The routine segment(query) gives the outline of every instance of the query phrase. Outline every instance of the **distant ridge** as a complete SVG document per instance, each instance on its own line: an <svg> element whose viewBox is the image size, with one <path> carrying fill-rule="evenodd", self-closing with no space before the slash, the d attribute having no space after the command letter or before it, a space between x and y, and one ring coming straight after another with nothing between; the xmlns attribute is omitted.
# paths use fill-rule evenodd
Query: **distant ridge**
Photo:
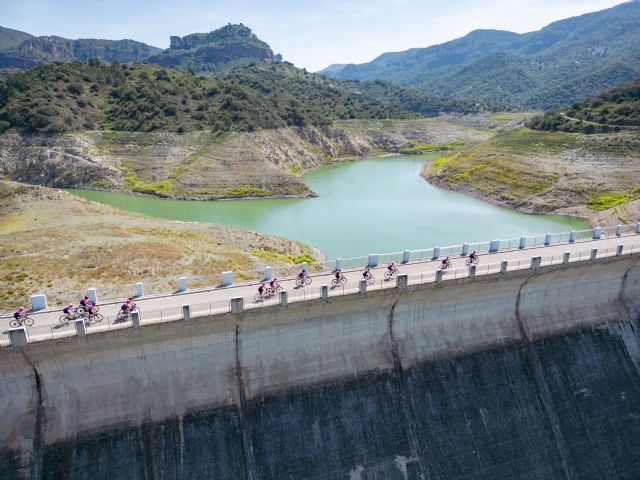
<svg viewBox="0 0 640 480"><path fill-rule="evenodd" d="M46 36L36 37L27 33L2 27L0 27L0 68L14 67L21 68L31 68L39 62L66 61L80 60L85 61L91 58L98 58L105 61L118 61L122 63L141 62L162 49L157 48L138 41L130 40L79 39L73 40L55 36Z"/></svg>
<svg viewBox="0 0 640 480"><path fill-rule="evenodd" d="M382 54L371 62L358 65L332 66L320 72L325 75L348 79L383 79L408 84L440 96L480 100L512 108L552 109L581 100L640 76L640 2L636 0L609 9L555 22L538 31L524 34L493 30L476 30L459 39L426 48L415 48L400 52Z"/></svg>

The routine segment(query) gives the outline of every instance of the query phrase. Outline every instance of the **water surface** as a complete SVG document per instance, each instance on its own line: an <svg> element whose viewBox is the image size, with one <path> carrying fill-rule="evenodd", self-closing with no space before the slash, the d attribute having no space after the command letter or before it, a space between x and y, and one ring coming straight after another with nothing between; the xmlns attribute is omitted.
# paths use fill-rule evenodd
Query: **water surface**
<svg viewBox="0 0 640 480"><path fill-rule="evenodd" d="M420 177L422 166L436 155L386 157L333 165L313 171L304 177L305 181L319 196L315 198L211 201L183 201L114 193L79 190L71 191L81 196L133 212L168 219L226 224L298 240L322 249L328 258L360 256L376 252L380 253L477 242L498 238L508 238L588 228L586 222L568 217L527 215L494 205L469 196L431 186Z"/></svg>

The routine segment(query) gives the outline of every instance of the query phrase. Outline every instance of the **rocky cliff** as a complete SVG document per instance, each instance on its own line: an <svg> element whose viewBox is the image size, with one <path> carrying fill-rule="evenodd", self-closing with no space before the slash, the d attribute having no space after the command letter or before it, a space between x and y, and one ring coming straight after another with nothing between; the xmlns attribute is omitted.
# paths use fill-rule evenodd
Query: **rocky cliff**
<svg viewBox="0 0 640 480"><path fill-rule="evenodd" d="M227 65L235 65L253 62L258 62L270 64L274 62L275 57L269 45L261 40L247 27L241 24L237 25L230 24L219 29L206 33L195 33L182 37L174 36L170 37L170 47L162 53L149 58L149 62L168 67L186 65L198 71L212 71L217 70Z"/></svg>
<svg viewBox="0 0 640 480"><path fill-rule="evenodd" d="M312 126L230 133L193 132L184 134L140 132L98 132L46 135L27 135L11 133L0 134L0 176L23 182L58 187L89 188L138 192L178 198L198 198L205 199L250 196L303 196L311 193L299 177L303 172L334 162L353 158L412 150L416 144L437 145L484 138L488 133L461 127L459 117L445 118L398 121L366 121L344 122L333 126L317 127Z"/></svg>

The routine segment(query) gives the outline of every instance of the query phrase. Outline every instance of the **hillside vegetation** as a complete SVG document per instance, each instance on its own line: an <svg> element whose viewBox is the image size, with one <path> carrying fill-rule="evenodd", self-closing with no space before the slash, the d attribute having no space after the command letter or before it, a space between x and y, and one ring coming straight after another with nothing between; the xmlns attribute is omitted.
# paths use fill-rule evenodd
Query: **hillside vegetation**
<svg viewBox="0 0 640 480"><path fill-rule="evenodd" d="M621 127L640 127L640 78L626 83L586 101L561 110L555 110L532 118L528 124L530 128L541 130L592 133L600 133L621 130Z"/></svg>
<svg viewBox="0 0 640 480"><path fill-rule="evenodd" d="M538 31L524 34L492 30L476 30L463 37L446 43L425 48L415 48L402 52L386 53L367 63L359 65L332 66L320 73L348 79L384 79L412 85L436 95L478 100L504 107L548 110L580 101L622 83L640 77L640 2L636 0L605 10L555 22Z"/></svg>
<svg viewBox="0 0 640 480"><path fill-rule="evenodd" d="M450 155L442 157L426 167L424 175L430 182L443 187L481 197L494 202L530 213L555 213L576 215L591 219L594 224L613 225L622 222L635 222L640 215L640 133L630 132L587 135L575 133L534 131L528 128L519 128L504 132Z"/></svg>
<svg viewBox="0 0 640 480"><path fill-rule="evenodd" d="M106 64L94 59L87 63L75 62L40 65L30 70L12 75L0 83L0 131L14 129L29 132L60 132L102 129L120 131L184 131L207 130L222 132L280 128L288 126L325 125L339 119L417 118L419 114L408 110L434 114L440 111L470 111L476 107L468 103L438 99L404 87L396 87L391 84L364 84L332 80L297 69L289 64L263 65L237 69L219 77L202 77L187 71L163 68L149 64Z"/></svg>

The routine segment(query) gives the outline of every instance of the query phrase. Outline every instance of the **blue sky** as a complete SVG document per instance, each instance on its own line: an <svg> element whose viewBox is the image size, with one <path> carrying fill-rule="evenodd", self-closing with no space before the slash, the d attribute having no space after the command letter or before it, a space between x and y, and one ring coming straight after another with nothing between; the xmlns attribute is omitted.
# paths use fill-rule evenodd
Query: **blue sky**
<svg viewBox="0 0 640 480"><path fill-rule="evenodd" d="M209 31L228 23L244 23L286 59L311 71L322 69L332 63L360 63L368 61L385 52L438 44L464 35L477 28L494 28L522 33L538 29L553 21L618 5L622 0L345 0L304 1L300 0L159 0L155 1L115 0L0 0L0 25L38 35L52 34L70 38L99 38L114 39L131 38L166 49L170 36Z"/></svg>

